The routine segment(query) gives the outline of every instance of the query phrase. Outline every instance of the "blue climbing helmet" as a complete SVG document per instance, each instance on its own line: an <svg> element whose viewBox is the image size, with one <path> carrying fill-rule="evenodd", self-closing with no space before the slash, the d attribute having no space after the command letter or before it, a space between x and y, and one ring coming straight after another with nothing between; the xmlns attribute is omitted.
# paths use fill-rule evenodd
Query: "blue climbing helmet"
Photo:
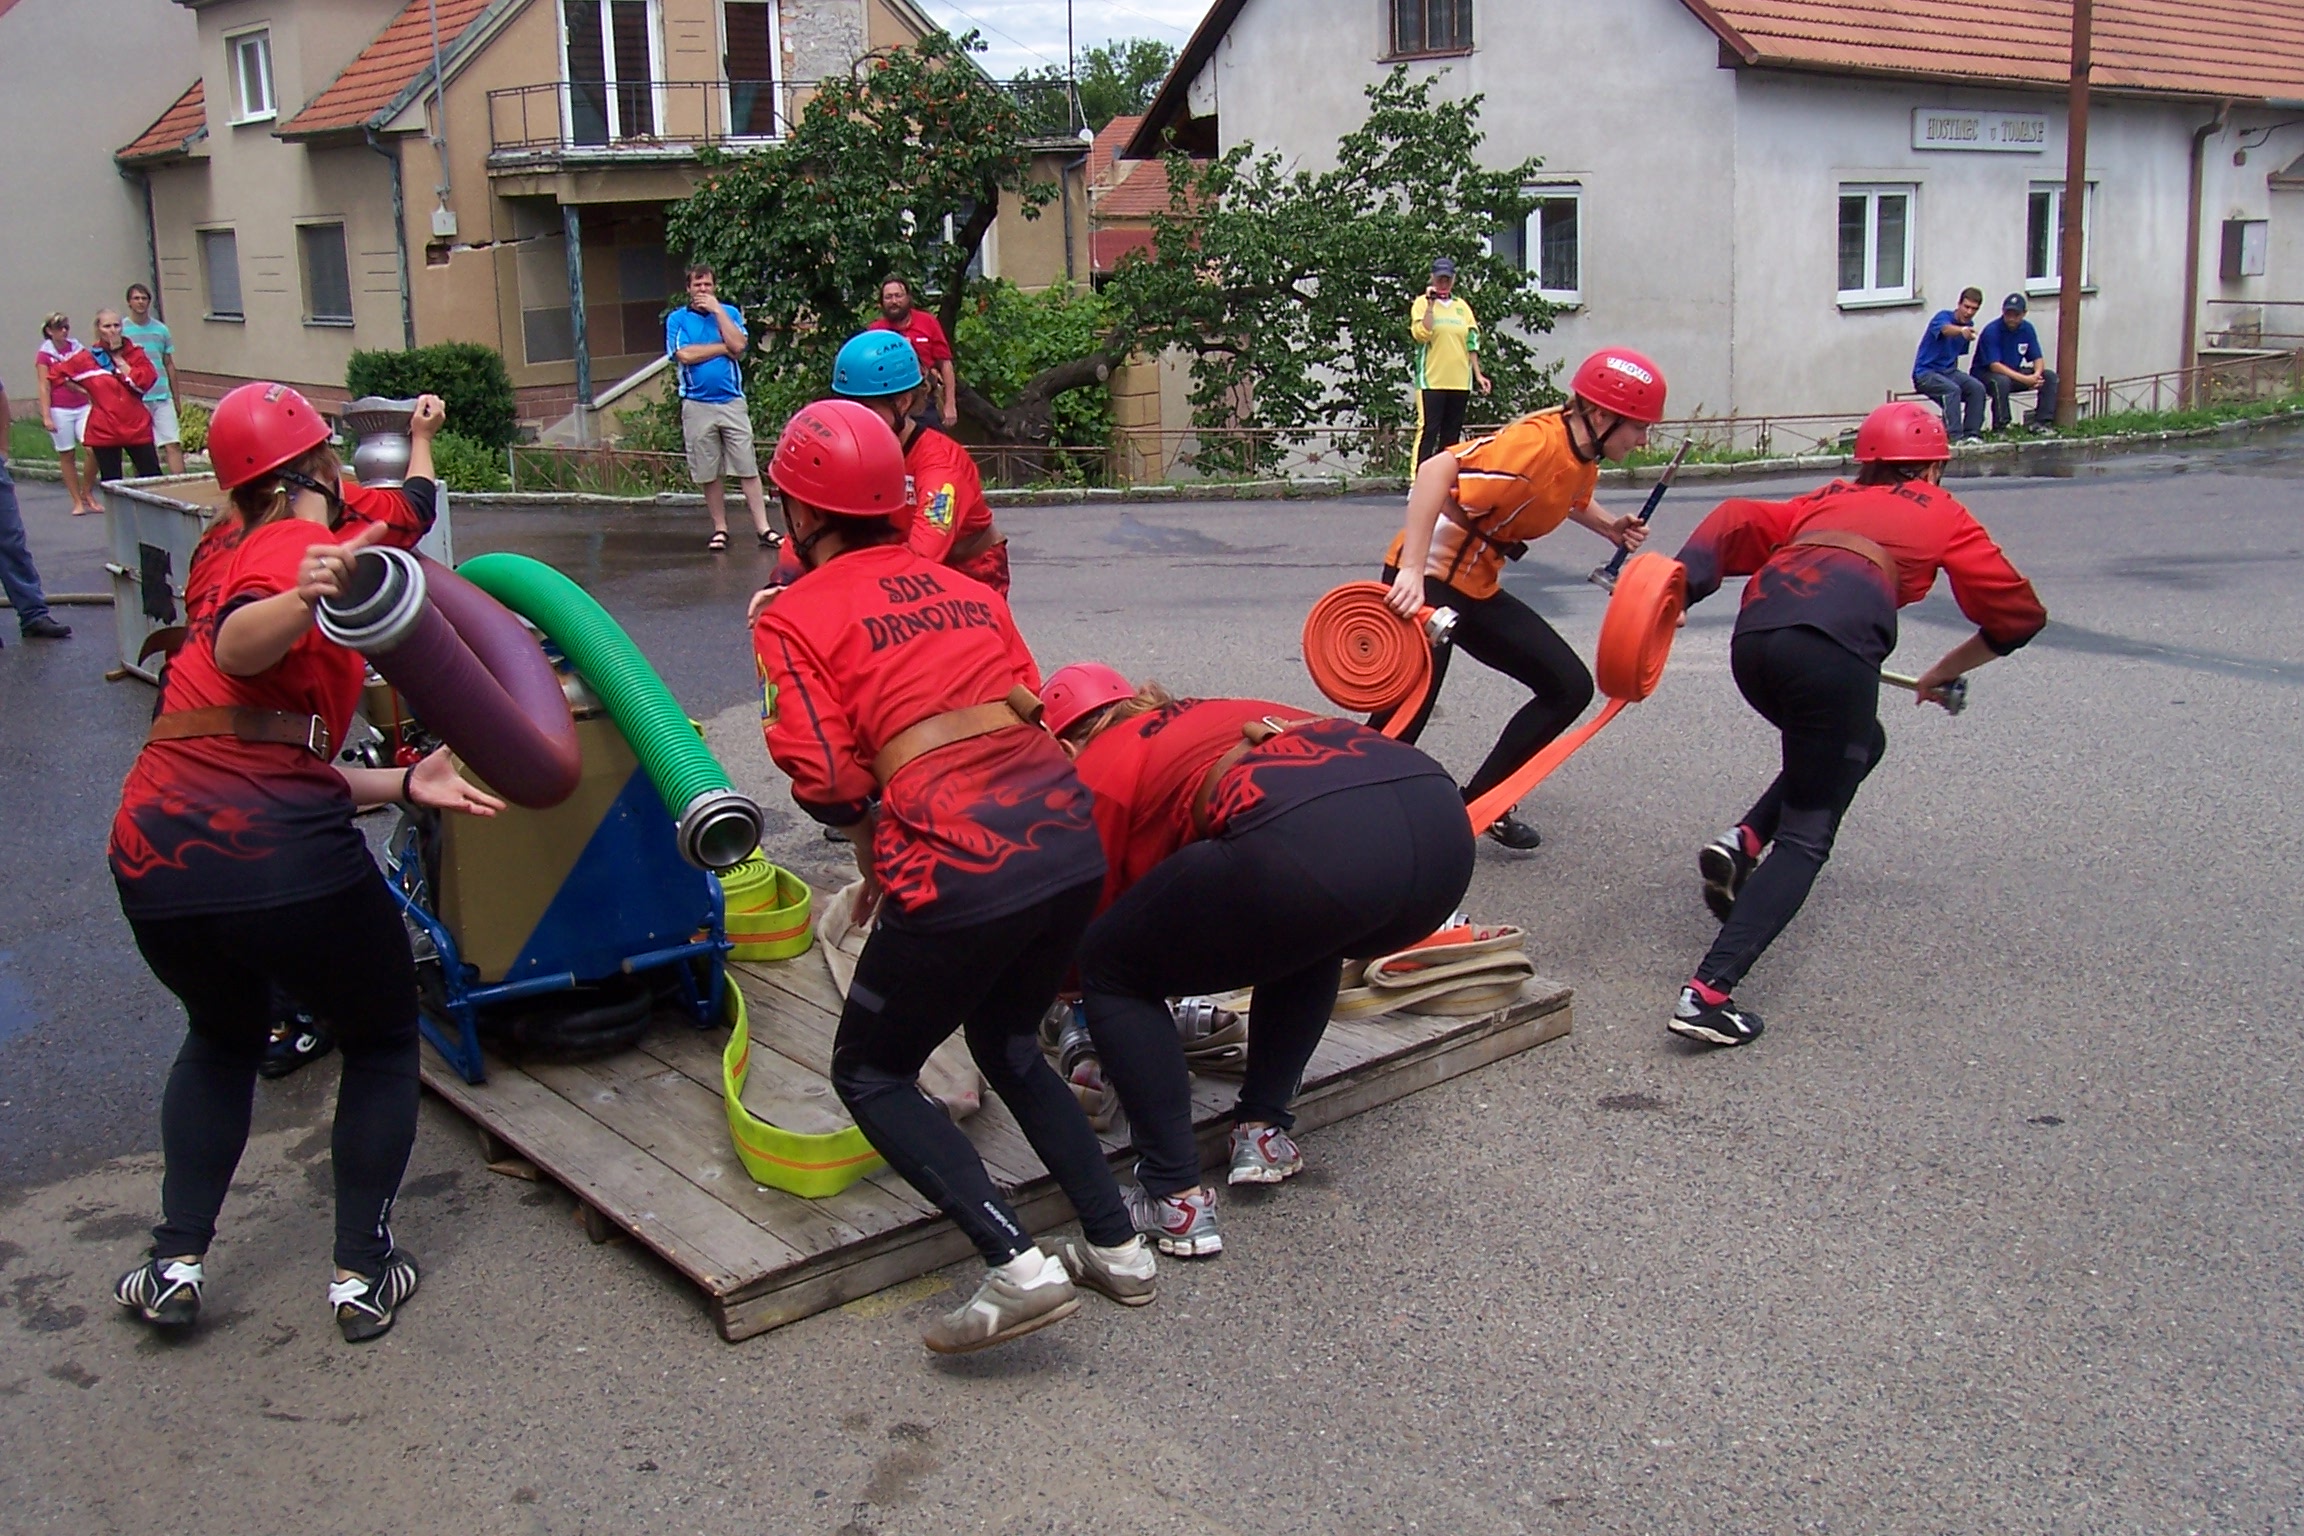
<svg viewBox="0 0 2304 1536"><path fill-rule="evenodd" d="M903 393L921 386L923 377L914 347L905 336L889 330L867 330L853 337L839 349L832 375L832 390L836 395L869 400Z"/></svg>

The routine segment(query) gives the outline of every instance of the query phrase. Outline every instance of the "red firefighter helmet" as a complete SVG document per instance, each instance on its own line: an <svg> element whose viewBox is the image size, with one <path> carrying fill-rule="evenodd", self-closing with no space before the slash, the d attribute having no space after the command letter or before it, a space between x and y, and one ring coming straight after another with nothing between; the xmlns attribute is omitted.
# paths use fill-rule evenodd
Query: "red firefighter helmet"
<svg viewBox="0 0 2304 1536"><path fill-rule="evenodd" d="M853 400L834 399L814 402L795 413L784 428L771 460L770 477L780 490L831 515L861 518L893 518L905 512L911 504L911 486L900 443L879 413Z"/></svg>
<svg viewBox="0 0 2304 1536"><path fill-rule="evenodd" d="M1625 348L1604 348L1588 357L1576 370L1571 383L1571 392L1589 403L1637 423L1653 425L1663 419L1667 385L1661 371L1645 355Z"/></svg>
<svg viewBox="0 0 2304 1536"><path fill-rule="evenodd" d="M209 423L207 445L218 486L229 491L291 463L333 437L328 423L301 393L287 385L253 381L233 389L218 404Z"/></svg>
<svg viewBox="0 0 2304 1536"><path fill-rule="evenodd" d="M1948 461L1952 452L1941 416L1935 410L1914 401L1888 403L1873 410L1858 427L1853 454L1858 463L1923 463Z"/></svg>
<svg viewBox="0 0 2304 1536"><path fill-rule="evenodd" d="M1060 734L1086 715L1113 703L1135 696L1136 686L1118 670L1096 661L1066 665L1047 679L1040 693L1043 705L1042 723L1051 733Z"/></svg>

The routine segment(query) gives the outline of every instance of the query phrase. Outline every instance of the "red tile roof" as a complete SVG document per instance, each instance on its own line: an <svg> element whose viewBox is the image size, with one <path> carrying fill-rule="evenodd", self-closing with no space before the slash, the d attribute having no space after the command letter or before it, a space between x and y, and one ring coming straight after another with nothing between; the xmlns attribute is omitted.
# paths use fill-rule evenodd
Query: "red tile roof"
<svg viewBox="0 0 2304 1536"><path fill-rule="evenodd" d="M1130 251L1141 250L1149 256L1154 252L1154 240L1150 231L1142 228L1094 228L1090 236L1091 269L1099 275L1115 271L1122 257Z"/></svg>
<svg viewBox="0 0 2304 1536"><path fill-rule="evenodd" d="M183 155L206 134L204 82L196 78L189 88L149 127L133 142L117 151L115 158L124 163L152 162Z"/></svg>
<svg viewBox="0 0 2304 1536"><path fill-rule="evenodd" d="M432 20L428 0L410 0L406 7L322 92L276 132L283 138L298 138L373 126L377 117L398 102L420 76L428 76L432 66ZM468 26L490 9L491 0L436 0L439 41L445 55Z"/></svg>
<svg viewBox="0 0 2304 1536"><path fill-rule="evenodd" d="M1683 0L1745 64L2041 86L2060 86L2068 76L2071 0ZM2304 101L2304 0L2099 0L2094 9L2092 82L2098 89L2241 100Z"/></svg>
<svg viewBox="0 0 2304 1536"><path fill-rule="evenodd" d="M1113 119L1096 137L1090 147L1087 174L1092 218L1099 222L1121 219L1141 219L1170 210L1170 185L1165 165L1159 160L1119 160L1115 158L1143 123L1143 116L1124 116Z"/></svg>

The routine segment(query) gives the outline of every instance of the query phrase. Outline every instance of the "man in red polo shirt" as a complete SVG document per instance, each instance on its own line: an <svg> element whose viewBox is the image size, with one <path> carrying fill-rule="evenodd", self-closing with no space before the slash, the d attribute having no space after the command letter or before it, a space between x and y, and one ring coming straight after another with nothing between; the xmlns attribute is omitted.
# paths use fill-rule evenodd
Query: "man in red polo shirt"
<svg viewBox="0 0 2304 1536"><path fill-rule="evenodd" d="M935 385L935 395L929 409L919 417L922 424L950 430L958 426L959 417L952 347L937 317L915 307L914 293L906 279L890 275L880 287L881 318L872 321L867 328L901 333L914 345L923 374Z"/></svg>

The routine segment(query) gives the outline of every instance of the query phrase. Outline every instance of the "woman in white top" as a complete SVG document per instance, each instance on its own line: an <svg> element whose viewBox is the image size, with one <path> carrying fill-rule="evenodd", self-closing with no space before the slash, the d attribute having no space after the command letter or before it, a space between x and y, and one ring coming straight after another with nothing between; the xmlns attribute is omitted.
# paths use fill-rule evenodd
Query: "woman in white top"
<svg viewBox="0 0 2304 1536"><path fill-rule="evenodd" d="M78 460L91 403L85 392L55 371L55 366L82 347L71 335L69 318L60 312L49 314L42 323L42 340L36 351L35 370L43 426L50 434L60 459L62 477L76 516L101 510L93 495L97 477L93 462L83 479Z"/></svg>

